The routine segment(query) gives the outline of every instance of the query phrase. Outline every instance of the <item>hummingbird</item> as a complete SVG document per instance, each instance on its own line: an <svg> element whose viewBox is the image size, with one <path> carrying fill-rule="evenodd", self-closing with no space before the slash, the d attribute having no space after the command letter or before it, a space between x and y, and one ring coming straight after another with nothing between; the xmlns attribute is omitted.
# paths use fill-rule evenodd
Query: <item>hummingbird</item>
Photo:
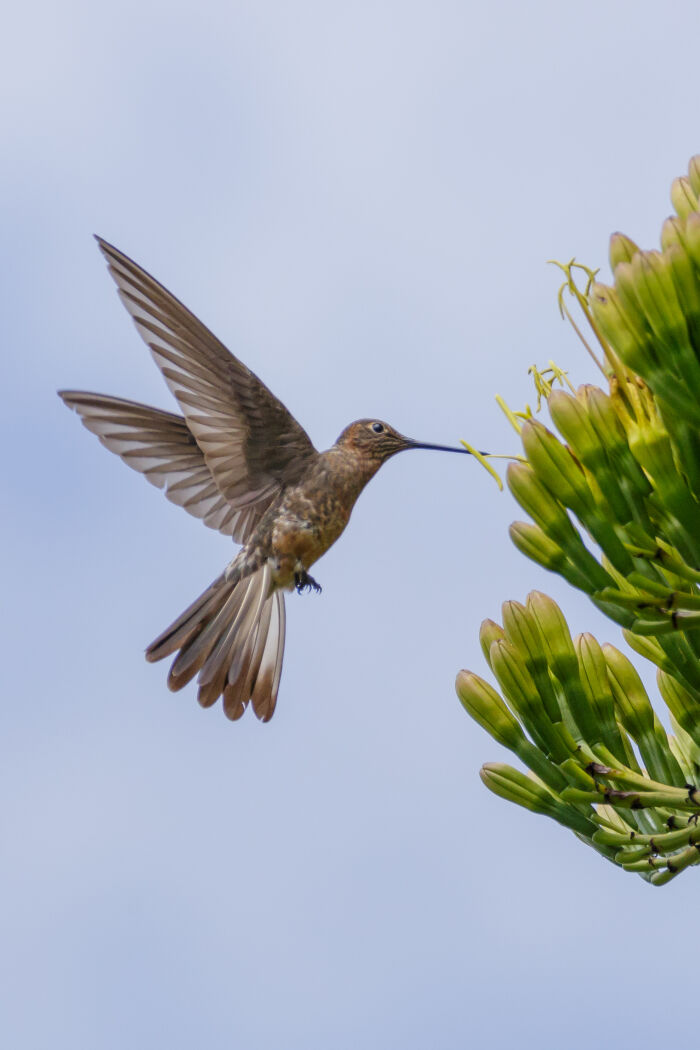
<svg viewBox="0 0 700 1050"><path fill-rule="evenodd" d="M191 514L243 546L225 569L145 651L148 662L176 654L166 684L175 692L197 677L199 704L209 708L221 695L225 714L231 720L240 719L250 702L256 716L265 723L274 714L281 675L285 637L284 591L322 590L308 570L343 533L359 494L386 460L405 450L422 449L467 453L467 449L413 441L382 420L362 418L347 426L330 449L318 453L304 429L261 380L240 361L170 292L120 250L96 237L119 294L183 413L179 415L113 396L68 390L58 394L102 444Z"/></svg>

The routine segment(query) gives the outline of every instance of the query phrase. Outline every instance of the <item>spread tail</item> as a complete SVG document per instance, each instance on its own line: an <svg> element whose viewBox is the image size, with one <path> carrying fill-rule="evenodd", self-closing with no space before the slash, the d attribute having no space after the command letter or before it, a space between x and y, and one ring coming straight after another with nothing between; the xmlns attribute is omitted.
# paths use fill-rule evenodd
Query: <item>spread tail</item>
<svg viewBox="0 0 700 1050"><path fill-rule="evenodd" d="M285 616L284 599L281 592L270 593L270 568L265 565L249 576L239 581L230 581L222 574L146 649L146 659L153 663L177 651L168 676L168 686L173 692L180 689L198 675L198 701L204 707L212 706L221 694L225 713L232 721L240 718L250 701L257 718L268 722L274 712L282 668L285 634Z"/></svg>

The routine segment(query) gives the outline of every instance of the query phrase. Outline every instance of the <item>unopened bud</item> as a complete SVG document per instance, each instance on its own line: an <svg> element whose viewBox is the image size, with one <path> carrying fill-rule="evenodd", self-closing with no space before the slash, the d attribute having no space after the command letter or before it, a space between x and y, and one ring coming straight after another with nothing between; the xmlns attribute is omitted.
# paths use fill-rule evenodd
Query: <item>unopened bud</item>
<svg viewBox="0 0 700 1050"><path fill-rule="evenodd" d="M680 684L675 677L659 669L657 673L657 681L659 690L673 717L686 733L691 737L695 744L700 745L700 696L696 697Z"/></svg>
<svg viewBox="0 0 700 1050"><path fill-rule="evenodd" d="M699 200L700 188L700 155L695 155L689 160L688 178L692 191Z"/></svg>
<svg viewBox="0 0 700 1050"><path fill-rule="evenodd" d="M475 721L500 743L507 748L516 751L525 738L517 721L494 688L472 672L463 670L458 673L456 680L456 690L459 698L465 709Z"/></svg>
<svg viewBox="0 0 700 1050"><path fill-rule="evenodd" d="M505 632L501 626L491 619L485 619L480 626L479 639L483 655L490 667L490 648L493 642L501 638L505 638Z"/></svg>
<svg viewBox="0 0 700 1050"><path fill-rule="evenodd" d="M531 777L504 763L486 763L480 771L480 777L487 788L497 795L534 812L546 815L589 839L598 827L578 810L564 803Z"/></svg>
<svg viewBox="0 0 700 1050"><path fill-rule="evenodd" d="M685 230L685 241L686 247L696 267L700 269L700 213L694 212L686 219Z"/></svg>
<svg viewBox="0 0 700 1050"><path fill-rule="evenodd" d="M693 190L690 179L684 175L673 180L670 195L671 203L681 219L687 218L690 213L698 211L698 199Z"/></svg>
<svg viewBox="0 0 700 1050"><path fill-rule="evenodd" d="M630 262L634 256L639 250L638 246L628 237L621 233L617 232L611 235L609 247L609 255L610 265L613 272L620 262Z"/></svg>
<svg viewBox="0 0 700 1050"><path fill-rule="evenodd" d="M625 728L637 742L646 734L654 731L654 714L647 694L636 670L628 658L611 644L606 643L602 648L621 721Z"/></svg>
<svg viewBox="0 0 700 1050"><path fill-rule="evenodd" d="M661 246L664 251L675 245L683 245L685 222L676 216L670 216L663 223L661 234Z"/></svg>
<svg viewBox="0 0 700 1050"><path fill-rule="evenodd" d="M531 465L544 485L567 507L572 510L582 520L594 500L582 469L569 450L544 426L539 421L531 419L524 424L521 433L524 450Z"/></svg>
<svg viewBox="0 0 700 1050"><path fill-rule="evenodd" d="M577 635L574 644L579 662L580 678L594 717L594 721L598 731L597 738L588 742L592 744L603 742L620 762L624 762L625 757L616 722L613 698L607 672L607 666L600 645L591 633Z"/></svg>
<svg viewBox="0 0 700 1050"><path fill-rule="evenodd" d="M658 365L648 343L648 337L644 330L644 319L638 306L634 312L624 309L617 289L596 282L590 290L589 301L594 319L606 339L628 368L644 377L654 370ZM632 264L620 262L616 271L616 276Z"/></svg>
<svg viewBox="0 0 700 1050"><path fill-rule="evenodd" d="M565 509L540 481L532 467L528 463L514 462L509 464L507 471L507 482L514 497L550 538L565 550L578 541L578 535Z"/></svg>

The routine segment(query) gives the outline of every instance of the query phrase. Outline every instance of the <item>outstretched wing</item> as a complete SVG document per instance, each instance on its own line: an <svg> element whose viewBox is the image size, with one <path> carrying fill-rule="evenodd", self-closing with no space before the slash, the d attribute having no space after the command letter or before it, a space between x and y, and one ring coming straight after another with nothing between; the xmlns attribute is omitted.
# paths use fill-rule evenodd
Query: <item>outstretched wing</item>
<svg viewBox="0 0 700 1050"><path fill-rule="evenodd" d="M137 264L106 242L97 238L123 301L185 415L186 424L200 449L217 489L235 511L253 507L258 515L264 512L283 487L297 481L317 454L306 432L268 388L217 339L189 310Z"/></svg>
<svg viewBox="0 0 700 1050"><path fill-rule="evenodd" d="M150 483L164 490L168 499L204 521L206 525L234 538L238 543L244 543L255 528L264 510L258 503L236 508L222 495L213 478L200 449L182 417L154 408L111 396L77 391L60 391L59 395L67 406L77 412L86 428L96 435L104 446L121 457L127 465L143 474Z"/></svg>

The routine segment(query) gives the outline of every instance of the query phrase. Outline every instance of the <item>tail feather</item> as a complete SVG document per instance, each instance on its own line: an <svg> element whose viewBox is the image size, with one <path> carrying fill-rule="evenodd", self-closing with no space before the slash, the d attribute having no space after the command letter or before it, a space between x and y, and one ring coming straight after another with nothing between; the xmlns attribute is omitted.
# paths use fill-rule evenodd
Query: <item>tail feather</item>
<svg viewBox="0 0 700 1050"><path fill-rule="evenodd" d="M251 601L251 592L254 592L254 577L251 577L238 586L234 586L223 605L207 623L199 629L196 636L191 636L187 644L182 647L171 667L168 677L168 685L171 690L175 691L187 684L203 667L213 650L218 649L221 641L238 625Z"/></svg>
<svg viewBox="0 0 700 1050"><path fill-rule="evenodd" d="M229 616L227 625L223 620L214 646L209 648L208 654L199 677L199 701L204 707L210 704L223 693L225 714L229 717L233 717L231 712L239 706L237 702L231 703L229 685L245 678L255 651L255 640L260 627L261 612L265 608L269 587L269 570L265 569L261 581L256 574L239 584L234 592L234 596L244 592L233 617ZM250 697L249 693L243 700L242 714Z"/></svg>
<svg viewBox="0 0 700 1050"><path fill-rule="evenodd" d="M254 686L257 680L272 619L273 601L272 596L264 604L259 617L255 638L255 644L249 669L246 691L251 700Z"/></svg>
<svg viewBox="0 0 700 1050"><path fill-rule="evenodd" d="M270 570L267 564L242 581L231 581L220 575L147 649L146 657L152 662L177 652L168 677L168 686L176 692L198 675L198 699L202 706L210 706L222 695L225 714L232 720L240 718L251 699L256 716L267 722L274 711L282 668L285 628L284 598L280 592L270 593Z"/></svg>
<svg viewBox="0 0 700 1050"><path fill-rule="evenodd" d="M245 643L238 652L238 656L229 666L226 683L223 694L223 702L224 710L228 717L234 719L241 717L250 699L261 661L270 621L271 597L266 590L260 594L260 600L255 607L251 607L248 616L248 626L243 627L243 633L246 637Z"/></svg>
<svg viewBox="0 0 700 1050"><path fill-rule="evenodd" d="M148 662L156 662L183 647L202 623L214 617L221 609L231 591L224 588L224 575L222 574L160 635L147 647L145 655Z"/></svg>
<svg viewBox="0 0 700 1050"><path fill-rule="evenodd" d="M281 676L286 630L286 616L283 593L277 592L271 597L271 620L264 643L261 661L253 688L251 700L254 712L261 721L266 722L270 720L274 712Z"/></svg>

